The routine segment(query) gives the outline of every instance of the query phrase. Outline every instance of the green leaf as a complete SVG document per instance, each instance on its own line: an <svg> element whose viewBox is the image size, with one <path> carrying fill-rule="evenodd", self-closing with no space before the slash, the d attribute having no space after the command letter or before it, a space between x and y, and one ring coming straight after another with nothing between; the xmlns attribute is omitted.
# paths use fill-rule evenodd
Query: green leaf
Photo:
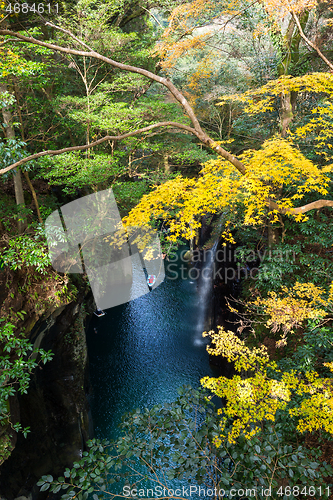
<svg viewBox="0 0 333 500"><path fill-rule="evenodd" d="M59 492L61 488L61 484L57 485L51 490L53 493L57 493Z"/></svg>

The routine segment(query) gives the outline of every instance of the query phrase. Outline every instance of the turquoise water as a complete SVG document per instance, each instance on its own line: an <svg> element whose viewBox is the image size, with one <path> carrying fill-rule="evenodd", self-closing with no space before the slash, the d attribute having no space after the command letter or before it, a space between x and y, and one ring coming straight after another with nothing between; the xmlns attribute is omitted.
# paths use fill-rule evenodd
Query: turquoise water
<svg viewBox="0 0 333 500"><path fill-rule="evenodd" d="M99 318L93 317L87 333L92 391L91 407L96 437L109 439L117 437L118 433L117 427L123 414L136 408L149 408L157 403L170 402L177 398L177 388L186 383L198 388L201 377L214 374L209 364L209 359L206 350L206 341L198 330L199 316L202 311L202 299L197 282L189 278L186 271L182 273L184 279L172 279L176 276L174 263L168 263L165 281L153 291L129 303L107 310L106 316Z"/></svg>

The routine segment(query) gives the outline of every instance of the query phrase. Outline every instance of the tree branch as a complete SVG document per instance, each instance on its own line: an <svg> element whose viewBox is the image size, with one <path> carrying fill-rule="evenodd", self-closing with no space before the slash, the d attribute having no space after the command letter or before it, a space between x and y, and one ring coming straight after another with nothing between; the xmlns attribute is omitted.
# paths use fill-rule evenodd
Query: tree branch
<svg viewBox="0 0 333 500"><path fill-rule="evenodd" d="M326 207L333 207L333 201L329 200L323 200L323 199L295 208L284 208L280 207L277 203L272 200L269 200L269 204L271 209L280 211L279 212L279 213L284 214L292 214L296 215L298 214L302 214L314 209L318 209Z"/></svg>
<svg viewBox="0 0 333 500"><path fill-rule="evenodd" d="M0 35L6 36L7 35L16 37L21 40L48 48L52 50L84 57L93 57L122 70L135 73L140 74L163 85L163 86L167 87L177 100L177 101L181 103L192 122L194 127L198 132L202 132L200 125L191 107L185 98L172 83L171 81L166 78L157 75L147 70L115 61L92 50L88 52L61 46L39 40L31 36L27 37L19 33L6 30L0 30ZM77 37L72 34L66 30L66 31L74 40L78 41ZM52 27L61 31L65 31L63 29L53 24ZM85 45L83 41L80 45Z"/></svg>
<svg viewBox="0 0 333 500"><path fill-rule="evenodd" d="M10 15L11 14L7 14L5 17L0 20L0 24L6 21L7 19Z"/></svg>
<svg viewBox="0 0 333 500"><path fill-rule="evenodd" d="M62 154L67 152L85 150L91 148L109 140L120 140L140 134L151 130L160 127L174 127L179 128L196 135L196 131L192 128L183 124L175 122L161 122L124 134L116 136L110 136L108 135L96 141L89 144L78 146L74 146L65 148L58 150L50 150L39 152L24 158L15 163L4 168L0 170L0 175L4 174L9 171L27 162L40 157L45 156L52 156Z"/></svg>
<svg viewBox="0 0 333 500"><path fill-rule="evenodd" d="M316 45L309 40L304 33L299 20L297 16L293 11L292 15L295 21L299 31L300 35L307 44L316 51L321 59L328 65L331 70L333 70L333 65L325 56Z"/></svg>
<svg viewBox="0 0 333 500"><path fill-rule="evenodd" d="M40 14L40 16L43 20L44 21L46 26L49 26L62 32L68 35L73 39L79 43L81 45L90 51L93 51L93 49L84 42L78 38L72 33L68 30L65 29L50 22L46 22L46 21Z"/></svg>
<svg viewBox="0 0 333 500"><path fill-rule="evenodd" d="M168 89L175 98L183 107L186 113L190 119L194 128L192 129L186 129L192 133L203 143L214 150L218 154L230 162L243 174L245 174L245 166L234 156L221 147L202 130L198 120L191 106L183 95L173 84L168 78L161 77L147 70L118 62L102 55L92 50L88 52L60 46L50 43L41 41L31 36L28 37L19 33L6 30L0 30L0 35L7 36L13 36L20 40L45 47L56 51L83 57L89 57L97 59L119 69L130 72L140 74L162 85ZM67 30L66 33L82 45L86 45ZM54 28L63 31L63 29L57 26L52 24ZM172 125L184 129L184 126L179 127L180 124ZM130 136L128 135L119 137L122 138ZM135 130L135 134L140 132ZM10 168L16 168L12 166Z"/></svg>
<svg viewBox="0 0 333 500"><path fill-rule="evenodd" d="M151 11L142 6L141 8L147 12L155 21L163 30L163 27L159 21Z"/></svg>

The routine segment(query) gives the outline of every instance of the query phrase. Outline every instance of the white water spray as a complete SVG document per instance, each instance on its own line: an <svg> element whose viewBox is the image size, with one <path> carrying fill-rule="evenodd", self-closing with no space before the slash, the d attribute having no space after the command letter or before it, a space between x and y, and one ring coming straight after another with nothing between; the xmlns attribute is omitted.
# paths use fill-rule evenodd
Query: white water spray
<svg viewBox="0 0 333 500"><path fill-rule="evenodd" d="M198 308L198 321L194 338L194 345L201 346L208 343L208 340L202 337L202 332L211 326L207 324L207 318L211 317L212 299L212 285L214 277L215 259L216 252L219 240L219 237L215 242L212 248L204 253L204 263L201 270L198 286L199 301Z"/></svg>

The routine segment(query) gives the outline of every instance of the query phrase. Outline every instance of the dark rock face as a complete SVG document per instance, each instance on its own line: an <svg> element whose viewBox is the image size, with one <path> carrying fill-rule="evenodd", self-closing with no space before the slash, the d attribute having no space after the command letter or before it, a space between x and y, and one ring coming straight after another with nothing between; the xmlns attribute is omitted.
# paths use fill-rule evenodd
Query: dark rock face
<svg viewBox="0 0 333 500"><path fill-rule="evenodd" d="M224 247L219 243L216 254L214 274L215 278L213 284L213 299L211 325L211 330L216 330L217 326L221 326L226 330L235 331L235 323L237 320L235 314L230 311L228 305L228 299L237 298L240 290L240 282L241 276L236 262L235 262L233 245L228 244ZM214 356L210 355L210 364L218 369L220 375L230 378L234 373L233 363L228 362L227 359L220 356Z"/></svg>
<svg viewBox="0 0 333 500"><path fill-rule="evenodd" d="M57 310L48 317L47 321L40 319L33 331L30 341L46 350L52 350L54 357L52 361L38 367L32 377L29 388L28 394L18 397L14 406L19 406L19 420L23 427L29 426L31 431L26 439L19 432L15 448L10 457L3 464L0 470L0 494L9 500L33 492L33 500L45 498L45 493L40 493L36 483L43 474L61 475L65 467L70 466L74 460L80 459L85 448L85 442L89 437L89 410L87 400L87 394L89 390L87 349L85 336L84 319L86 314L82 302L84 297L80 296L75 303L71 303Z"/></svg>

